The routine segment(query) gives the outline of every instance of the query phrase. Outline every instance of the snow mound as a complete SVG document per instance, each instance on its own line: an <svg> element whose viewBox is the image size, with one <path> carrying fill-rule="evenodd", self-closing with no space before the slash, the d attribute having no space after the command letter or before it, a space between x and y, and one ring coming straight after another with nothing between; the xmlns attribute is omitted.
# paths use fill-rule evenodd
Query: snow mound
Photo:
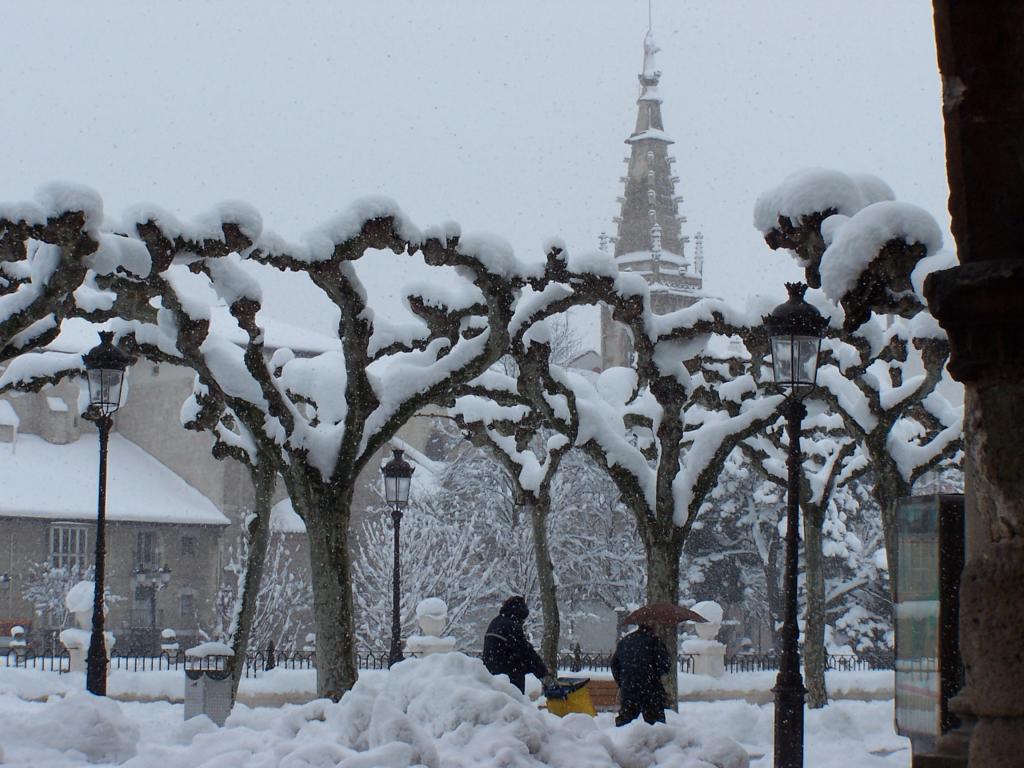
<svg viewBox="0 0 1024 768"><path fill-rule="evenodd" d="M480 661L457 652L407 660L392 668L387 676L362 678L335 708L327 710L326 720L349 747L368 754L398 744L407 745L413 763L395 762L399 767L419 763L428 766L557 766L682 765L742 768L748 765L746 751L729 739L721 739L705 747L689 728L634 723L609 735L598 732L595 720L583 715L560 719L540 709L503 678L490 675Z"/></svg>
<svg viewBox="0 0 1024 768"><path fill-rule="evenodd" d="M478 768L482 766L579 768L611 768L665 766L692 768L747 768L747 752L732 739L719 735L705 737L683 717L668 711L669 724L651 726L639 721L618 729L611 725L612 715L604 713L595 718L579 714L558 718L539 708L504 678L490 675L479 660L456 652L402 661L385 674L365 674L338 704L323 700L271 712L237 704L223 729L213 728L203 716L193 719L170 734L172 744L147 744L124 768L193 768L197 766L233 766L307 768L327 766L342 768Z"/></svg>
<svg viewBox="0 0 1024 768"><path fill-rule="evenodd" d="M61 699L52 700L20 724L12 724L12 730L21 730L21 736L56 751L67 753L81 753L88 762L121 764L136 754L140 734L139 727L122 713L120 705L112 699L77 692Z"/></svg>

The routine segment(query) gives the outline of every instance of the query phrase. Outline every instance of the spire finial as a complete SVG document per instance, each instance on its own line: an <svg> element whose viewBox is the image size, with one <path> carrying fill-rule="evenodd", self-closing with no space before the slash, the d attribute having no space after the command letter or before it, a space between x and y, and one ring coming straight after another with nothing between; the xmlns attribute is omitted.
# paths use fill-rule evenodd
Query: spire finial
<svg viewBox="0 0 1024 768"><path fill-rule="evenodd" d="M653 85L657 84L660 73L656 70L655 59L655 54L660 50L654 40L653 33L653 0L648 0L648 29L644 41L644 57L641 81L644 86Z"/></svg>

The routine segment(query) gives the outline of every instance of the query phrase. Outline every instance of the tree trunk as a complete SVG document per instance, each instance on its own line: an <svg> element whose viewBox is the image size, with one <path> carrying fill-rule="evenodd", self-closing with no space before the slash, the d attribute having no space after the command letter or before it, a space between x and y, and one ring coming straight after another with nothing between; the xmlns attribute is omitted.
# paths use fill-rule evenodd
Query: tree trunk
<svg viewBox="0 0 1024 768"><path fill-rule="evenodd" d="M766 590L769 612L769 617L773 646L776 654L781 655L782 649L781 627L783 622L785 609L782 585L782 570L779 564L779 556L782 551L781 542L778 537L777 528L773 528L775 535L769 543L768 554L768 560L765 566Z"/></svg>
<svg viewBox="0 0 1024 768"><path fill-rule="evenodd" d="M340 490L333 492L318 480L302 480L293 482L289 486L293 503L305 520L310 550L313 594L313 608L316 631L317 696L337 701L354 685L358 677L354 623L354 604L348 534L351 504L351 485L343 484Z"/></svg>
<svg viewBox="0 0 1024 768"><path fill-rule="evenodd" d="M825 681L825 671L827 660L825 645L825 590L824 563L822 547L822 530L824 518L824 509L805 503L803 522L804 533L806 611L803 648L805 685L807 689L807 706L811 708L823 708L827 703L827 691Z"/></svg>
<svg viewBox="0 0 1024 768"><path fill-rule="evenodd" d="M271 500L277 477L276 467L269 461L261 458L256 467L250 467L250 475L254 488L254 503L251 519L247 523L248 549L245 573L242 581L240 606L232 627L232 647L233 655L230 666L232 686L231 697L234 702L245 667L245 661L263 575L270 535Z"/></svg>
<svg viewBox="0 0 1024 768"><path fill-rule="evenodd" d="M652 535L644 542L647 566L647 603L664 602L678 604L679 596L679 581L681 545L680 537L672 534L658 535L658 527L652 526ZM678 627L674 625L658 628L658 635L666 645L671 663L670 670L662 679L668 698L668 704L675 710L678 706Z"/></svg>
<svg viewBox="0 0 1024 768"><path fill-rule="evenodd" d="M910 494L912 488L904 479L895 465L887 466L883 463L874 470L875 475L872 493L881 510L881 518L887 561L890 568L895 568L897 555L897 538L896 521L899 503ZM889 588L891 597L895 600L895 573L890 570ZM876 453L872 450L872 455L885 455Z"/></svg>
<svg viewBox="0 0 1024 768"><path fill-rule="evenodd" d="M543 618L543 628L540 654L550 674L554 675L557 670L557 660L560 631L560 618L553 564L551 559L547 528L547 522L549 509L532 501L528 503L531 520L538 581Z"/></svg>

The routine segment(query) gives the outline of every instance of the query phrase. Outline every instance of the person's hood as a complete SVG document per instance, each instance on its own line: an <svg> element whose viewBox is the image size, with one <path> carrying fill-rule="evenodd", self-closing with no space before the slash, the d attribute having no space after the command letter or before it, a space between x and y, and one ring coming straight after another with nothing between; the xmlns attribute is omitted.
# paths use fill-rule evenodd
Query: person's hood
<svg viewBox="0 0 1024 768"><path fill-rule="evenodd" d="M504 601L499 611L500 615L509 617L520 620L525 620L529 614L529 610L524 597L520 596L512 596Z"/></svg>

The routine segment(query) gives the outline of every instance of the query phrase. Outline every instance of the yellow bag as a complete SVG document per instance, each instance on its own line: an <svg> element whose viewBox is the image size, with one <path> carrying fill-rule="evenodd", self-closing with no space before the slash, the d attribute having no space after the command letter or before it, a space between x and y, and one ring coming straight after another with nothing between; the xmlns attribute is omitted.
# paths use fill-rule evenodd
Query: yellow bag
<svg viewBox="0 0 1024 768"><path fill-rule="evenodd" d="M546 698L546 705L549 712L560 717L570 713L581 713L596 716L596 712L586 687L589 682L589 678L559 678L556 685L544 686L543 692Z"/></svg>

